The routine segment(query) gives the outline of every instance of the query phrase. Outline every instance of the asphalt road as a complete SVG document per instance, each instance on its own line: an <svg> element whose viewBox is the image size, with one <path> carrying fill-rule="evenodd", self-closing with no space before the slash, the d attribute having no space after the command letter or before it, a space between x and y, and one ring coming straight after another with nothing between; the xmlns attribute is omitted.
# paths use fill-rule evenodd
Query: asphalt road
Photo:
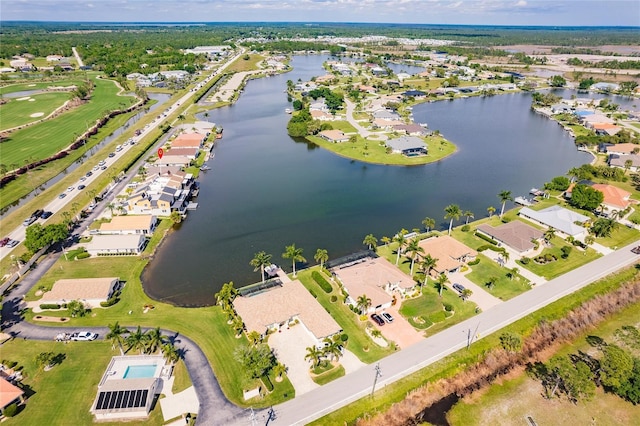
<svg viewBox="0 0 640 426"><path fill-rule="evenodd" d="M466 347L470 336L473 344L477 335L481 338L488 335L569 294L574 292L607 275L640 260L639 256L631 253L630 249L639 243L636 242L531 290L422 341L383 359L379 363L382 375L377 382L377 390L437 361L458 350ZM276 419L268 424L279 425L303 425L365 396L371 393L375 374L374 365L369 365L328 384L275 407Z"/></svg>

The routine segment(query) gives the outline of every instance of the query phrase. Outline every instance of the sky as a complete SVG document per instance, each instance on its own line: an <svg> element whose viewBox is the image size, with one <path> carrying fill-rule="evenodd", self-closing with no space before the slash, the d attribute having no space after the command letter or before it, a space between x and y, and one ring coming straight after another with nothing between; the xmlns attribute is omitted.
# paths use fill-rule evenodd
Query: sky
<svg viewBox="0 0 640 426"><path fill-rule="evenodd" d="M0 15L2 20L122 22L348 22L496 25L594 26L640 26L640 0L383 0L0 0Z"/></svg>

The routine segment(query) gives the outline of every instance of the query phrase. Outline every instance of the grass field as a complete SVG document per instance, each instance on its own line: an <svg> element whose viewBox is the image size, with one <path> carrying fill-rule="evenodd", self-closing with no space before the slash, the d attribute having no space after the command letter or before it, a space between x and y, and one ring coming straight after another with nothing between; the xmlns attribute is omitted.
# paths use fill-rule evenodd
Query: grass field
<svg viewBox="0 0 640 426"><path fill-rule="evenodd" d="M454 406L447 417L452 426L482 425L525 424L525 416L531 416L538 425L571 424L625 425L640 424L640 409L612 394L605 393L599 387L592 401L581 401L575 404L563 399L548 400L542 397L542 385L522 372L517 378L503 381L468 397ZM586 335L596 335L611 343L614 331L624 325L632 325L639 326L638 321L640 317L640 304L636 304L614 315L595 330L591 330L572 344L564 346L558 353L565 354L583 351L591 353L593 349L585 342Z"/></svg>
<svg viewBox="0 0 640 426"><path fill-rule="evenodd" d="M89 102L78 107L53 119L12 133L9 139L0 145L0 154L3 163L11 168L11 164L24 165L25 161L33 161L49 157L68 146L75 141L76 137L84 132L108 111L127 107L137 101L134 97L118 95L119 89L113 81L94 78L95 88Z"/></svg>
<svg viewBox="0 0 640 426"><path fill-rule="evenodd" d="M6 104L0 106L0 112L1 116L0 123L0 130L12 128L45 118L57 108L63 105L65 101L70 100L71 96L68 92L50 92L30 96L28 100L22 98L12 99Z"/></svg>
<svg viewBox="0 0 640 426"><path fill-rule="evenodd" d="M242 56L235 60L230 66L226 68L225 72L229 72L233 73L237 72L250 71L259 69L258 63L265 59L265 57L261 55L255 54L250 54L246 60Z"/></svg>
<svg viewBox="0 0 640 426"><path fill-rule="evenodd" d="M546 264L539 264L531 260L528 264L524 265L521 261L516 261L520 266L529 270L535 274L543 277L549 280L559 276L602 256L592 248L587 248L587 250L579 250L558 237L554 237L551 241L551 247L546 248L542 251L542 255L550 254L556 257L557 260ZM567 258L562 258L561 247L573 247Z"/></svg>
<svg viewBox="0 0 640 426"><path fill-rule="evenodd" d="M68 86L77 85L83 81L80 79L70 79L66 78L58 81L54 80L49 81L27 82L12 84L0 87L0 94L6 94L24 91L37 90L45 89L52 86L60 87L61 86Z"/></svg>
<svg viewBox="0 0 640 426"><path fill-rule="evenodd" d="M530 289L530 285L526 279L519 275L511 278L507 276L509 268L499 266L496 262L481 254L477 257L481 260L478 264L471 266L472 271L464 276L494 296L502 300L508 300ZM486 285L490 277L498 278L491 289Z"/></svg>

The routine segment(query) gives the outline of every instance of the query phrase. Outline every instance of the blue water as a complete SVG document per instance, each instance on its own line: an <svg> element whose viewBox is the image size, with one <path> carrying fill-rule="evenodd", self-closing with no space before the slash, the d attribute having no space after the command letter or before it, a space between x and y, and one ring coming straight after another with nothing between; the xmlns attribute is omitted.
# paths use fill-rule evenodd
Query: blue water
<svg viewBox="0 0 640 426"><path fill-rule="evenodd" d="M150 378L154 377L157 366L155 365L135 365L131 366L128 366L125 372L123 377L124 379L141 378Z"/></svg>

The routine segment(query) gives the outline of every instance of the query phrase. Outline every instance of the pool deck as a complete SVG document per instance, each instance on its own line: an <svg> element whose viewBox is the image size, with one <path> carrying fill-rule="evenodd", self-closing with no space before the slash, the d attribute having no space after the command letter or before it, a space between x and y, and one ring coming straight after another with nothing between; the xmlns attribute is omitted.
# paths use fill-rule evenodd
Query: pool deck
<svg viewBox="0 0 640 426"><path fill-rule="evenodd" d="M104 374L99 386L101 386L108 381L115 380L130 380L124 377L129 366L145 366L156 365L155 371L152 377L159 378L165 365L165 361L161 355L138 355L134 356L114 356Z"/></svg>

